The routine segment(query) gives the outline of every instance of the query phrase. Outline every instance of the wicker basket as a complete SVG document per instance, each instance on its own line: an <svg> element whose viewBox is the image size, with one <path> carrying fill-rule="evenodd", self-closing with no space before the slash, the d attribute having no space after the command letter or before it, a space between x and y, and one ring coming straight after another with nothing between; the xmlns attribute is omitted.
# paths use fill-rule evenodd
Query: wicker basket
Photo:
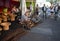
<svg viewBox="0 0 60 41"><path fill-rule="evenodd" d="M1 23L1 26L3 26L3 30L9 30L9 26L12 24L8 22L3 22L5 23Z"/></svg>

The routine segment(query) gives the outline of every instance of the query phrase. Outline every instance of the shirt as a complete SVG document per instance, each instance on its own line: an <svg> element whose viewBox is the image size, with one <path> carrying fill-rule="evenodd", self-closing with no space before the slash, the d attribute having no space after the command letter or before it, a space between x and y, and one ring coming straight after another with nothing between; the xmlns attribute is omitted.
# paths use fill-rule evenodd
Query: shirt
<svg viewBox="0 0 60 41"><path fill-rule="evenodd" d="M55 7L55 12L59 11L58 10L58 6Z"/></svg>

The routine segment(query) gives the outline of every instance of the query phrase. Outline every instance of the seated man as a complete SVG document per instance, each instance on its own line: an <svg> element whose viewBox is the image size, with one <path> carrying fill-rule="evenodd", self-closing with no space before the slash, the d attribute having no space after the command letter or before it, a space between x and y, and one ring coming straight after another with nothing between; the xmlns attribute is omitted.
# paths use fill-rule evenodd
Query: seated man
<svg viewBox="0 0 60 41"><path fill-rule="evenodd" d="M29 30L31 27L31 22L32 24L31 19L30 17L29 19L29 14L30 16L29 12L26 12L22 17L21 21L19 21L24 23L24 25L26 25Z"/></svg>
<svg viewBox="0 0 60 41"><path fill-rule="evenodd" d="M30 17L30 12L28 10L22 17L22 21L30 21L29 15Z"/></svg>
<svg viewBox="0 0 60 41"><path fill-rule="evenodd" d="M41 21L42 21L41 17L36 14L32 17L32 19L31 20L35 23L37 23Z"/></svg>

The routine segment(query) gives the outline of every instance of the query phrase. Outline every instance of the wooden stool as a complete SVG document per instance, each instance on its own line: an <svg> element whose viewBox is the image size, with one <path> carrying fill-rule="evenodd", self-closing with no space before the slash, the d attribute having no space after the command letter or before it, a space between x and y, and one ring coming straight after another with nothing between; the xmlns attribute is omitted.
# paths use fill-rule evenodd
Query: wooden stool
<svg viewBox="0 0 60 41"><path fill-rule="evenodd" d="M26 21L24 22L28 29L31 29L34 25L34 23L33 25L31 21Z"/></svg>
<svg viewBox="0 0 60 41"><path fill-rule="evenodd" d="M7 17L8 16L2 15L3 21L7 21L8 20Z"/></svg>
<svg viewBox="0 0 60 41"><path fill-rule="evenodd" d="M15 21L15 19L16 15L12 14L9 14L11 21Z"/></svg>
<svg viewBox="0 0 60 41"><path fill-rule="evenodd" d="M2 31L2 28L0 26L0 31Z"/></svg>
<svg viewBox="0 0 60 41"><path fill-rule="evenodd" d="M27 23L27 27L31 29L34 25L35 24L31 21L28 21Z"/></svg>
<svg viewBox="0 0 60 41"><path fill-rule="evenodd" d="M1 34L2 28L0 26L0 36Z"/></svg>
<svg viewBox="0 0 60 41"><path fill-rule="evenodd" d="M3 22L5 23L1 23L1 26L3 26L3 30L9 30L9 26L12 24L8 22Z"/></svg>
<svg viewBox="0 0 60 41"><path fill-rule="evenodd" d="M2 18L0 18L0 23L2 23Z"/></svg>

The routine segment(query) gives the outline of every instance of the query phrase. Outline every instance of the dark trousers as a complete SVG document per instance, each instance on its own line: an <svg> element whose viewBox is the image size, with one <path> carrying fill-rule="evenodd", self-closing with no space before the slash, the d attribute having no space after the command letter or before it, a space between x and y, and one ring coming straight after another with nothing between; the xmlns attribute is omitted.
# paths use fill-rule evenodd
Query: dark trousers
<svg viewBox="0 0 60 41"><path fill-rule="evenodd" d="M43 18L47 18L46 11L43 11Z"/></svg>
<svg viewBox="0 0 60 41"><path fill-rule="evenodd" d="M58 12L55 12L54 20L57 20L58 16Z"/></svg>

